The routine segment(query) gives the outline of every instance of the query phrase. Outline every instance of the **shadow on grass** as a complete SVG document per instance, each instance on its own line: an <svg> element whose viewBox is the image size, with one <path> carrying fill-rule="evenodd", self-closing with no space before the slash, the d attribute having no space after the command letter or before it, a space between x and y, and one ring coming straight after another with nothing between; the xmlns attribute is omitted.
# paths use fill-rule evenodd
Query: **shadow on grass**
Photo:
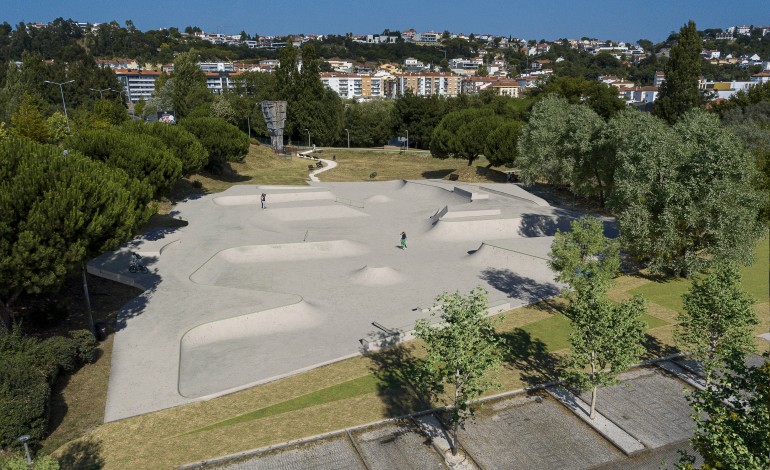
<svg viewBox="0 0 770 470"><path fill-rule="evenodd" d="M681 352L676 348L660 341L660 340L649 334L645 334L645 339L643 345L645 348L646 352L642 355L641 360L649 360L669 356Z"/></svg>
<svg viewBox="0 0 770 470"><path fill-rule="evenodd" d="M563 376L564 366L562 358L548 351L546 344L537 338L533 338L529 333L519 328L499 335L503 342L504 360L509 366L520 371L520 377L527 385L532 386L558 380Z"/></svg>
<svg viewBox="0 0 770 470"><path fill-rule="evenodd" d="M75 442L67 446L65 451L57 457L61 470L98 470L103 468L100 455L101 451L101 444L92 440L84 440Z"/></svg>
<svg viewBox="0 0 770 470"><path fill-rule="evenodd" d="M442 169L436 170L425 171L421 173L422 177L426 179L444 179L450 174L457 170L454 169Z"/></svg>
<svg viewBox="0 0 770 470"><path fill-rule="evenodd" d="M419 377L422 372L421 361L413 355L414 347L401 344L392 344L379 351L365 354L372 362L371 371L378 380L377 385L377 392L386 407L386 415L390 417L400 416L422 410L430 407L429 392L420 385Z"/></svg>

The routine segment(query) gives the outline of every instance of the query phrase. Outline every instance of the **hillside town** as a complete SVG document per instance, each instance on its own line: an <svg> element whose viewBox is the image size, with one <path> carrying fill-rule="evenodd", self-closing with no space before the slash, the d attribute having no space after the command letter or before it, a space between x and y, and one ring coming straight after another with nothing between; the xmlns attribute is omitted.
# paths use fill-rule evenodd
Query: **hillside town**
<svg viewBox="0 0 770 470"><path fill-rule="evenodd" d="M395 98L409 92L419 96L439 95L448 97L489 91L497 95L519 98L554 74L554 66L568 60L562 56L550 58L553 46L595 56L606 53L628 68L651 56L667 57L669 48L644 47L628 42L586 38L539 41L503 36L428 31L424 32L409 29L401 32L385 31L381 34L345 35L351 42L373 45L396 45L400 42L436 48L442 51L446 59L444 64L428 63L409 56L399 63L383 61L359 61L334 57L324 59L326 70L321 72L322 83L343 98L360 101ZM704 48L701 55L710 65L739 67L752 72L748 80L711 80L702 76L698 86L713 100L725 99L754 85L770 81L770 57L750 52L737 56L713 46L727 46L740 38L753 37L765 38L770 32L770 26L733 25L713 33L713 37L704 39ZM158 76L173 72L173 63L159 64L141 63L131 58L97 60L100 66L113 69L123 85L127 101L132 104L152 98ZM198 28L189 27L181 35L219 46L243 47L263 51L275 51L289 44L298 47L310 42L322 44L330 39L329 35L253 36L243 33L236 35L202 31ZM200 67L205 72L208 87L214 94L233 89L242 72L272 72L281 64L277 58L258 60L201 62ZM618 97L630 105L639 106L649 105L657 99L659 86L665 78L658 70L650 84L644 84L612 75L598 75L594 79L617 88ZM449 57L443 44L448 41L464 41L473 44L473 56ZM100 28L113 26L95 23L76 22L84 33L96 34ZM525 64L515 65L505 58L513 53L525 56ZM30 28L46 28L44 23L29 23Z"/></svg>

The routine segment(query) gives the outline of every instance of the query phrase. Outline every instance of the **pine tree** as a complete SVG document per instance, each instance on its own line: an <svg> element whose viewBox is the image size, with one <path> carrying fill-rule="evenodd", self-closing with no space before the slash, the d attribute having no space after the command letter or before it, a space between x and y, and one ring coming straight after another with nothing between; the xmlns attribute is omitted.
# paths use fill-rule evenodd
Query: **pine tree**
<svg viewBox="0 0 770 470"><path fill-rule="evenodd" d="M700 92L698 84L701 73L701 58L702 42L693 21L688 21L680 30L678 43L671 48L669 60L664 67L666 81L660 86L659 95L654 104L653 113L672 124L691 109L701 106L704 102L704 98Z"/></svg>

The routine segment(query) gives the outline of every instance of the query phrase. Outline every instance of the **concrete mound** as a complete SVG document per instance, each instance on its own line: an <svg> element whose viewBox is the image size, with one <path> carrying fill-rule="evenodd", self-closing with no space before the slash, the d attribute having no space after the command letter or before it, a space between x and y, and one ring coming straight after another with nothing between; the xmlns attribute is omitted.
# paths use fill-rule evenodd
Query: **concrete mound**
<svg viewBox="0 0 770 470"><path fill-rule="evenodd" d="M391 202L394 200L393 199L385 195L375 195L365 199L365 202L370 203L386 203Z"/></svg>
<svg viewBox="0 0 770 470"><path fill-rule="evenodd" d="M424 238L439 241L467 241L483 239L493 239L518 238L522 236L520 232L521 218L487 219L462 220L444 219L438 220L428 231Z"/></svg>
<svg viewBox="0 0 770 470"><path fill-rule="evenodd" d="M348 240L334 240L330 241L246 246L235 247L220 251L190 276L190 280L199 284L215 285L222 275L227 273L233 265L275 263L290 261L302 261L352 257L359 256L368 252L369 248L365 245Z"/></svg>
<svg viewBox="0 0 770 470"><path fill-rule="evenodd" d="M360 217L367 217L368 214L344 205L321 205L317 206L289 207L283 207L270 209L267 215L283 222L302 221L345 218Z"/></svg>
<svg viewBox="0 0 770 470"><path fill-rule="evenodd" d="M367 265L360 269L355 271L350 277L350 281L356 284L367 286L386 286L398 284L404 282L405 276L395 269L389 266L375 267L371 267Z"/></svg>

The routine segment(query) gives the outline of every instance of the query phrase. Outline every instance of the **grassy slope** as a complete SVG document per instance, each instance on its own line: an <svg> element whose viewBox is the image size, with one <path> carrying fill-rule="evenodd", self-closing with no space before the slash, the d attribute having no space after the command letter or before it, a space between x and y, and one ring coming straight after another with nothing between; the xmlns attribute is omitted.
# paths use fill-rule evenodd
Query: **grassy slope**
<svg viewBox="0 0 770 470"><path fill-rule="evenodd" d="M107 468L168 468L189 462L286 441L411 412L426 406L414 394L408 381L411 359L423 355L418 341L400 348L368 357L358 357L209 401L196 403L102 425L92 430L85 426L79 431L84 437L61 448L57 454L70 462L87 462L97 457ZM507 313L496 328L506 343L505 363L499 375L502 391L556 379L559 358L568 346L569 322L558 312L566 303L557 298ZM455 171L463 180L483 179L482 171L455 160L442 161L416 154L355 155L351 152L328 150L325 157L336 154L340 167L322 175L324 181L367 181L372 170L378 172L376 179L415 179L427 177L446 177ZM650 299L648 321L652 355L671 351L676 311L676 292L669 283L657 284L640 277L621 277L609 294L618 301L637 293L646 293ZM249 176L232 182L194 176L203 183L203 192L212 192L241 183L301 184L307 172L305 160L297 159L270 162L274 157L260 149L253 149L241 170ZM759 247L757 263L746 274L747 287L756 293L767 286L767 248ZM79 435L74 424L71 432L56 439L51 435L49 448L68 438ZM82 396L77 391L79 382L73 378L64 390L74 396ZM107 360L101 395L105 395L109 357L105 354L99 362ZM80 370L79 374L98 374L98 368ZM764 303L757 308L767 310L767 295ZM769 329L765 314L764 331Z"/></svg>

